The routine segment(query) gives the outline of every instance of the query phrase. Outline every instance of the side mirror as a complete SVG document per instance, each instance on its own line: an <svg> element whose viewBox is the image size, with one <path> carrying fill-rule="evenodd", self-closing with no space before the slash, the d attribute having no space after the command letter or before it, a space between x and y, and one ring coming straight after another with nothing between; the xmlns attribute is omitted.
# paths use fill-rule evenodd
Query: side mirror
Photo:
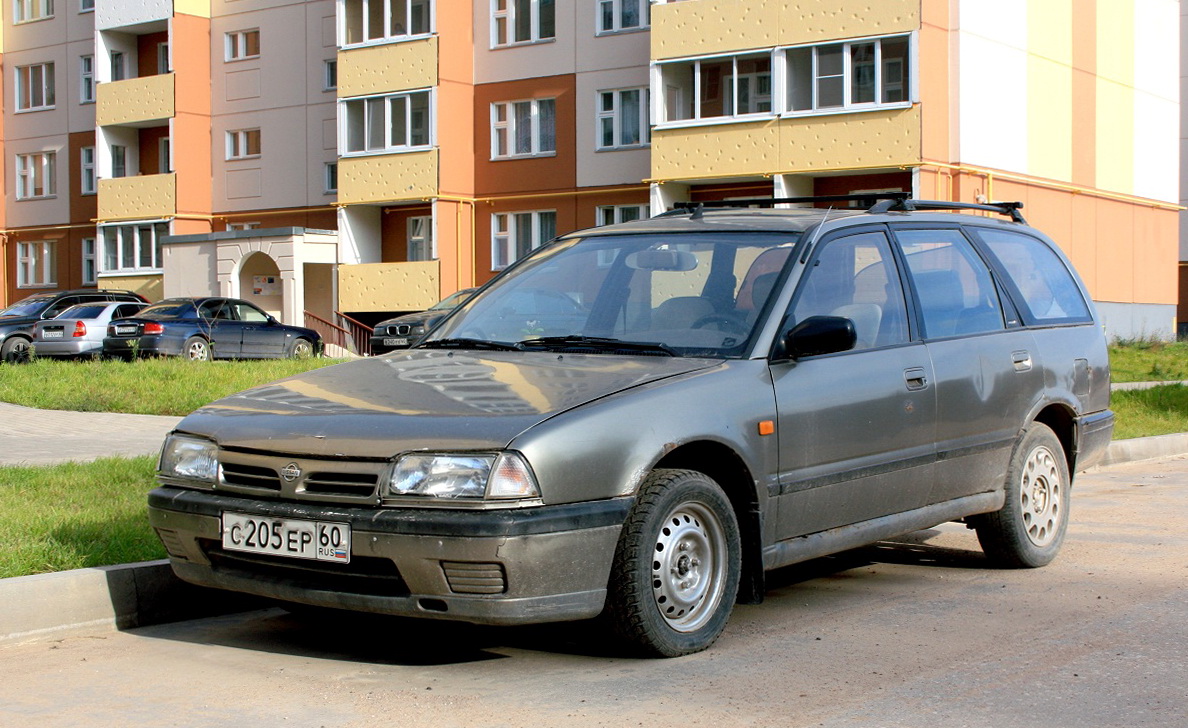
<svg viewBox="0 0 1188 728"><path fill-rule="evenodd" d="M776 359L792 359L848 351L854 347L857 340L855 328L851 319L837 316L814 316L800 322L785 334L781 340Z"/></svg>

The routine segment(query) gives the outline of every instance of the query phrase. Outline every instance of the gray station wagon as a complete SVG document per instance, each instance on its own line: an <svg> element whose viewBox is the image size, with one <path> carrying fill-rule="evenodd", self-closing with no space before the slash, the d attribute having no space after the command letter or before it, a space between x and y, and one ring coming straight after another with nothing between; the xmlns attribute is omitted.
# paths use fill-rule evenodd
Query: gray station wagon
<svg viewBox="0 0 1188 728"><path fill-rule="evenodd" d="M1054 559L1067 530L1073 474L1098 460L1113 432L1106 344L1088 294L1057 245L1025 223L1017 203L986 205L864 198L870 209L758 208L731 203L686 206L654 218L563 235L517 262L437 325L416 348L315 371L218 400L186 417L165 441L149 514L179 576L190 582L319 606L497 624L586 619L601 615L628 647L645 654L673 657L707 648L722 631L735 603L762 600L766 571L952 520L973 528L992 564L1036 568Z"/></svg>

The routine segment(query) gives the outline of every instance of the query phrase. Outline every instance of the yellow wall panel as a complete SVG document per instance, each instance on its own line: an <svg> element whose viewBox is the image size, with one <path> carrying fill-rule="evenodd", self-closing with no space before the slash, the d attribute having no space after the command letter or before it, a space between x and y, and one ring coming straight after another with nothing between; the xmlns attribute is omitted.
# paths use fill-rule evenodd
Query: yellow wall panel
<svg viewBox="0 0 1188 728"><path fill-rule="evenodd" d="M912 31L921 28L921 0L849 0L842 2L835 0L784 0L771 4L782 5L779 18L780 44L812 43L822 40L852 38Z"/></svg>
<svg viewBox="0 0 1188 728"><path fill-rule="evenodd" d="M171 73L97 84L96 126L133 124L139 122L173 118L175 111L175 75Z"/></svg>
<svg viewBox="0 0 1188 728"><path fill-rule="evenodd" d="M778 168L780 130L777 123L750 123L745 124L662 130L654 130L652 137L652 176L659 179L668 179L688 177L741 175L769 172Z"/></svg>
<svg viewBox="0 0 1188 728"><path fill-rule="evenodd" d="M342 204L348 204L427 199L436 196L438 189L438 153L435 149L424 152L341 158L339 162L339 184L338 201Z"/></svg>
<svg viewBox="0 0 1188 728"><path fill-rule="evenodd" d="M1096 131L1097 135L1095 176L1097 188L1122 193L1131 193L1134 188L1134 151L1135 145L1134 88L1098 77L1096 85Z"/></svg>
<svg viewBox="0 0 1188 728"><path fill-rule="evenodd" d="M151 302L159 301L164 297L163 278L161 274L154 275L118 276L106 276L98 280L98 288L102 290L112 289L125 290L130 290L143 296Z"/></svg>
<svg viewBox="0 0 1188 728"><path fill-rule="evenodd" d="M1028 57L1027 100L1028 146L1028 173L1036 176L1063 181L1072 181L1073 152L1071 131L1074 124L1072 100L1073 71L1071 65L1057 63L1036 54Z"/></svg>
<svg viewBox="0 0 1188 728"><path fill-rule="evenodd" d="M427 309L439 300L439 261L426 261L419 262L377 263L338 266L339 311L406 311Z"/></svg>
<svg viewBox="0 0 1188 728"><path fill-rule="evenodd" d="M173 217L176 213L176 173L104 179L99 180L98 195L98 218L104 221Z"/></svg>
<svg viewBox="0 0 1188 728"><path fill-rule="evenodd" d="M420 40L386 44L340 51L338 55L338 97L343 98L436 86L438 82L437 37Z"/></svg>
<svg viewBox="0 0 1188 728"><path fill-rule="evenodd" d="M1135 39L1136 35L1135 8L1133 0L1097 0L1096 16L1098 20L1096 28L1096 72L1099 78L1106 79L1128 86L1133 85L1135 66Z"/></svg>
<svg viewBox="0 0 1188 728"><path fill-rule="evenodd" d="M1073 0L1041 0L1027 3L1028 43L1029 52L1060 64L1072 65L1073 55Z"/></svg>
<svg viewBox="0 0 1188 728"><path fill-rule="evenodd" d="M211 0L174 0L174 14L183 14L206 18L211 18Z"/></svg>

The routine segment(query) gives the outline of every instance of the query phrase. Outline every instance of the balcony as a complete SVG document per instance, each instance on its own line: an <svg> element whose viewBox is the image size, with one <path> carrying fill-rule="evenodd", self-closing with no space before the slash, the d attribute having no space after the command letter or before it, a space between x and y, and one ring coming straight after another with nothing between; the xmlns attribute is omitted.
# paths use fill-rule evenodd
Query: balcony
<svg viewBox="0 0 1188 728"><path fill-rule="evenodd" d="M125 126L138 127L158 125L175 116L175 74L169 73L104 83L97 85L96 125L101 126Z"/></svg>
<svg viewBox="0 0 1188 728"><path fill-rule="evenodd" d="M350 157L342 157L339 162L339 180L338 201L342 204L350 204L421 200L432 198L438 194L438 150L432 149L427 151Z"/></svg>
<svg viewBox="0 0 1188 728"><path fill-rule="evenodd" d="M420 262L399 262L340 265L338 269L338 308L344 311L414 311L427 309L440 299L440 262L435 260Z"/></svg>
<svg viewBox="0 0 1188 728"><path fill-rule="evenodd" d="M98 218L105 221L154 219L174 216L176 212L176 173L104 179L99 180L98 195Z"/></svg>
<svg viewBox="0 0 1188 728"><path fill-rule="evenodd" d="M437 86L438 81L438 43L435 37L425 39L340 50L338 57L338 96L342 98Z"/></svg>

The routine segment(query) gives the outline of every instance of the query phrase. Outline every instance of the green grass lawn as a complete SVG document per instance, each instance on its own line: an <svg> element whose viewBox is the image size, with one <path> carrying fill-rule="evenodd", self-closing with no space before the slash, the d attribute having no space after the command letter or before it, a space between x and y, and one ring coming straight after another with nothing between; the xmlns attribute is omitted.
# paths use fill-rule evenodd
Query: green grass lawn
<svg viewBox="0 0 1188 728"><path fill-rule="evenodd" d="M1141 340L1112 345L1109 350L1112 378L1114 382L1182 381L1188 380L1188 342L1165 342Z"/></svg>

